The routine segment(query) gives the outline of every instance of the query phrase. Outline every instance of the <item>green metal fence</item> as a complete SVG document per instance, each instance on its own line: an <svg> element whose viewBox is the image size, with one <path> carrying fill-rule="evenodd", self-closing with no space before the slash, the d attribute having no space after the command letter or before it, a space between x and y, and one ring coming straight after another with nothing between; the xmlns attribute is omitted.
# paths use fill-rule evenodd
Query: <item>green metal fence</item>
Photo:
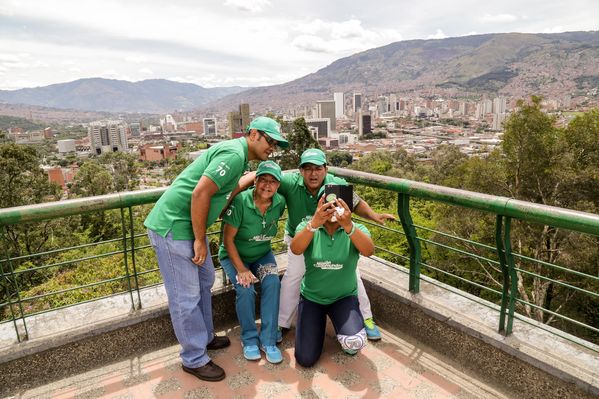
<svg viewBox="0 0 599 399"><path fill-rule="evenodd" d="M375 225L384 233L404 236L407 243L406 252L398 253L385 248L377 247L381 254L388 254L409 267L409 290L415 293L419 292L421 268L425 273L453 282L455 287L468 286L479 291L484 298L492 298L498 312L498 331L510 335L514 318L529 320L516 312L518 306L539 307L533 303L518 297L518 283L528 276L553 283L596 300L599 296L599 289L583 289L575 283L553 279L518 266L518 262L533 262L543 267L574 275L599 287L599 269L595 276L513 252L512 234L514 222L524 222L570 230L595 237L599 236L599 216L590 214L417 182L337 168L330 168L331 172L353 183L397 193L397 211L402 229ZM107 296L128 293L132 308L142 307L140 289L160 283L155 261L143 262L144 255L153 260L153 255L140 222L149 208L166 189L162 188L5 209L0 209L0 226L2 230L3 254L0 264L1 285L4 292L0 310L5 322L13 323L19 340L27 339L27 318L73 304L56 302L48 305L49 299L75 292L99 290L99 286L109 290L79 302L98 300ZM47 223L52 220L67 223L69 217L95 215L101 212L112 212L120 221L120 236L91 243L16 256L11 256L11 229L33 223ZM467 237L460 237L417 224L412 219L411 202L423 200L439 202L460 209L480 212L494 218L494 243L482 243ZM89 265L109 258L119 272L100 280L37 293L23 290L21 286L28 276L58 270L68 273L69 268ZM433 246L492 266L498 270L498 288L490 287L432 264L425 255ZM599 337L599 326L586 324L551 309L539 309L548 314L587 330ZM84 253L94 250L91 255L47 263L48 258L55 260L58 254L73 252ZM218 241L219 228L210 231L212 241Z"/></svg>
<svg viewBox="0 0 599 399"><path fill-rule="evenodd" d="M599 263L595 264L594 274L585 273L524 255L513 251L512 235L514 222L527 223L548 227L557 228L588 235L594 239L599 248L599 215L521 201L509 198L483 194L402 179L332 167L328 170L352 183L386 190L397 193L397 208L402 230L383 228L405 236L410 254L390 253L398 259L406 261L409 271L409 290L418 294L420 287L420 273L422 268L431 274L445 277L450 281L456 281L487 293L486 297L495 297L499 314L498 331L506 335L512 334L514 317L529 323L529 318L516 312L517 305L528 307L586 330L595 343L599 343L599 325L585 323L520 297L518 288L528 276L542 282L550 282L578 294L587 296L599 306ZM452 206L458 213L462 208L495 216L494 246L414 224L410 210L410 199L438 202ZM499 289L482 285L422 261L422 245L433 246L496 266L500 272ZM517 261L532 263L549 270L559 270L563 276L574 276L585 281L592 289L579 287L577 283L571 283L517 266ZM442 242L438 238L465 244L471 248L476 247L487 252L485 256ZM573 341L597 352L597 345L587 345L581 340ZM555 329L542 326L542 322L534 324L555 334ZM437 240L426 238L425 233L434 236ZM556 333L569 340L571 335ZM382 252L391 253L385 248L376 248ZM382 228L370 223L376 229ZM480 301L485 306L488 301Z"/></svg>

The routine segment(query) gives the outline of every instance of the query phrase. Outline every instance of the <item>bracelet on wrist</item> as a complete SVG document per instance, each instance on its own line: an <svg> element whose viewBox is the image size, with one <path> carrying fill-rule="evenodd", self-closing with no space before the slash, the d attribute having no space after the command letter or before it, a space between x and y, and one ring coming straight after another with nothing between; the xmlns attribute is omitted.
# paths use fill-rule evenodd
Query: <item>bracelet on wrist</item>
<svg viewBox="0 0 599 399"><path fill-rule="evenodd" d="M354 234L356 230L356 227L352 220L352 227L349 233L346 234L350 237Z"/></svg>
<svg viewBox="0 0 599 399"><path fill-rule="evenodd" d="M315 232L319 229L318 228L314 228L311 223L312 222L308 222L306 226L309 231L314 233Z"/></svg>

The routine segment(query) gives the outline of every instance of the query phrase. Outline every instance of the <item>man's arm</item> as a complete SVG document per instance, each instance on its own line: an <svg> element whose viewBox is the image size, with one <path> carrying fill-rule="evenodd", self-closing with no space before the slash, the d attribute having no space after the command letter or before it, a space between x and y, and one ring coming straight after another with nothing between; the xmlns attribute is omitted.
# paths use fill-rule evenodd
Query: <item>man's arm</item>
<svg viewBox="0 0 599 399"><path fill-rule="evenodd" d="M254 184L256 171L252 171L247 173L241 177L235 189L232 191L227 203L223 209L220 215L221 219L224 213L231 203L237 194L252 186Z"/></svg>
<svg viewBox="0 0 599 399"><path fill-rule="evenodd" d="M359 216L364 218L369 219L379 224L384 225L387 220L397 220L394 215L386 213L379 214L373 211L372 209L364 199L361 199L357 206L355 207L354 212Z"/></svg>
<svg viewBox="0 0 599 399"><path fill-rule="evenodd" d="M200 266L205 262L207 251L205 239L206 237L206 223L210 207L211 198L217 193L219 189L215 182L206 176L202 176L198 182L192 193L191 200L191 218L194 235L194 256L191 261Z"/></svg>

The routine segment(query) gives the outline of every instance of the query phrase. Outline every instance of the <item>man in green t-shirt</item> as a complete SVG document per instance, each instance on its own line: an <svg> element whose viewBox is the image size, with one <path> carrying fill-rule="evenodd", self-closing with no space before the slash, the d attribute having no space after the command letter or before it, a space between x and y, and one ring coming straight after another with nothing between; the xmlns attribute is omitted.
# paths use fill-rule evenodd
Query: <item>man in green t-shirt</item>
<svg viewBox="0 0 599 399"><path fill-rule="evenodd" d="M284 174L278 192L285 197L287 203L288 215L285 234L285 242L289 243L294 236L297 226L302 222L310 219L317 209L317 192L326 184L347 184L345 180L327 173L327 163L325 154L320 149L307 149L301 156L298 172ZM296 314L299 298L301 280L304 275L304 258L302 254L297 255L288 250L288 257L287 268L281 282L281 290L279 310L279 327L289 329ZM381 338L380 332L374 322L369 300L362 282L358 277L358 296L368 339L377 340ZM383 225L387 219L395 220L395 216L388 214L381 214L374 212L366 202L354 194L354 210L357 215L374 221Z"/></svg>
<svg viewBox="0 0 599 399"><path fill-rule="evenodd" d="M266 160L277 146L287 147L288 143L281 135L279 124L271 118L258 117L250 123L245 137L221 142L215 145L202 154L180 174L156 203L144 223L155 251L167 294L171 319L177 338L182 348L180 353L183 370L203 380L218 381L226 377L224 370L211 361L206 349L217 349L230 345L229 338L214 336L212 315L211 290L214 281L214 269L206 235L207 228L215 222L232 195L251 184L254 177L253 173L240 180L249 160Z"/></svg>

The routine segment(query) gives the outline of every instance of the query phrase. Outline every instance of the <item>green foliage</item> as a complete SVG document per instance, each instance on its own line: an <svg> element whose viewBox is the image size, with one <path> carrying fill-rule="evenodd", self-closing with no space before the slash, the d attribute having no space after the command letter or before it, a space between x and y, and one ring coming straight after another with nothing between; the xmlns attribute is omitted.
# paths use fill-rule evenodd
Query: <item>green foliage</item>
<svg viewBox="0 0 599 399"><path fill-rule="evenodd" d="M289 143L289 147L283 150L279 160L280 167L284 170L298 168L301 154L307 149L312 148L320 148L318 142L314 139L310 133L307 125L305 119L302 117L294 120L290 125L288 122L280 121L283 132L287 133L286 137Z"/></svg>
<svg viewBox="0 0 599 399"><path fill-rule="evenodd" d="M114 188L113 175L103 166L97 160L88 160L81 165L74 178L72 189L72 193L80 197L86 197L103 195L114 192Z"/></svg>
<svg viewBox="0 0 599 399"><path fill-rule="evenodd" d="M165 177L172 183L177 176L188 166L192 163L192 160L185 156L179 153L176 157L168 160L168 164L165 170Z"/></svg>
<svg viewBox="0 0 599 399"><path fill-rule="evenodd" d="M132 191L138 189L140 178L139 174L140 164L137 159L137 155L118 151L120 152L110 152L102 154L98 159L99 163L105 167L111 174L113 178L113 189L118 192L123 191Z"/></svg>
<svg viewBox="0 0 599 399"><path fill-rule="evenodd" d="M331 151L327 156L329 165L339 167L346 167L350 165L353 161L353 156L349 152L341 151Z"/></svg>
<svg viewBox="0 0 599 399"><path fill-rule="evenodd" d="M24 118L2 115L0 115L0 130L4 130L8 131L9 128L20 128L25 131L32 130L40 130L45 128L46 126L36 123Z"/></svg>

